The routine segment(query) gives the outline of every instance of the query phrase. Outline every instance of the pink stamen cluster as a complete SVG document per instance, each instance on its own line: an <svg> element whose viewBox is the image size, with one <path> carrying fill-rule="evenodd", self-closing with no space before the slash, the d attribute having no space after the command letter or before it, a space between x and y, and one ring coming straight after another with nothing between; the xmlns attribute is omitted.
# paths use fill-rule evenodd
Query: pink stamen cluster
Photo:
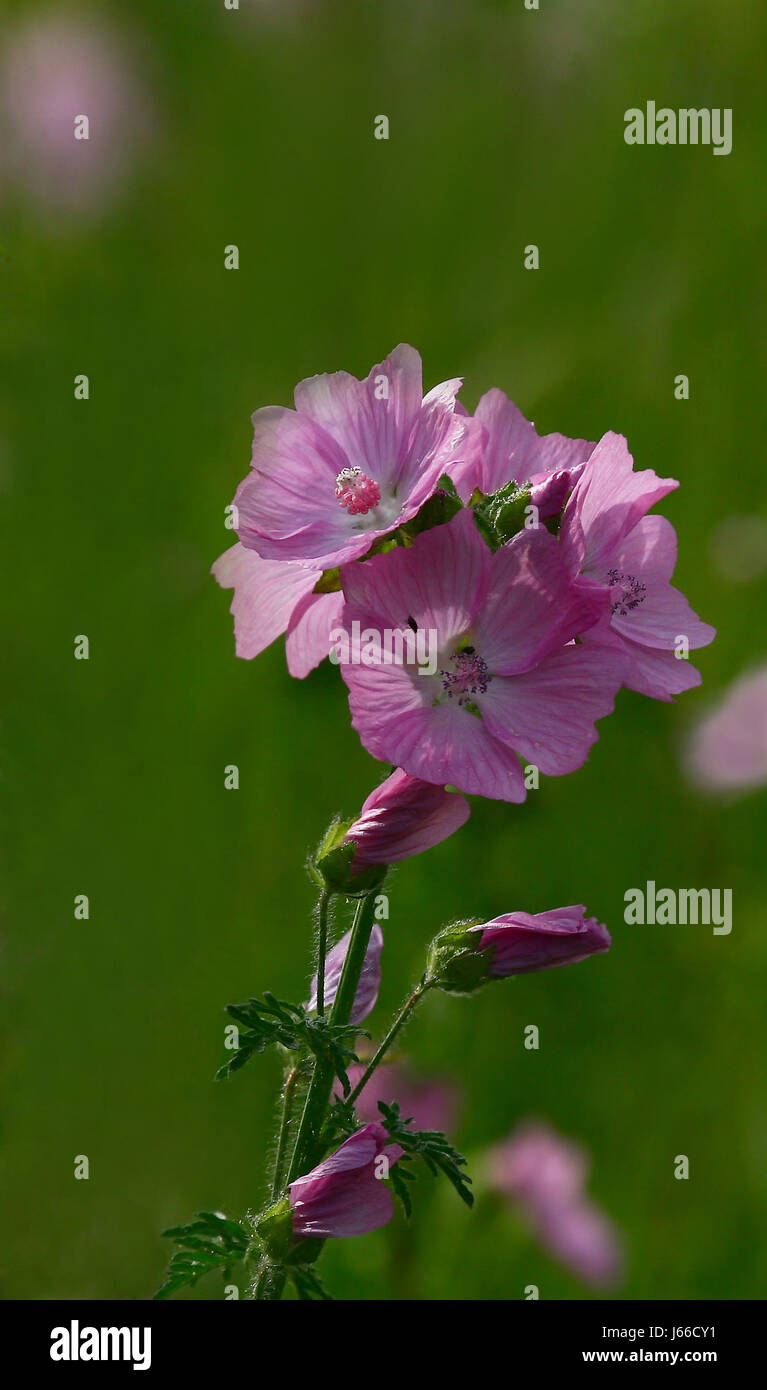
<svg viewBox="0 0 767 1390"><path fill-rule="evenodd" d="M336 481L335 495L339 502L351 516L365 514L381 502L381 493L378 484L362 472L360 467L350 467L342 470L338 475Z"/></svg>
<svg viewBox="0 0 767 1390"><path fill-rule="evenodd" d="M468 646L453 654L450 659L456 670L452 672L441 670L443 688L451 699L458 695L458 706L463 706L471 695L486 692L488 684L492 678L488 671L487 663L476 652L474 646Z"/></svg>

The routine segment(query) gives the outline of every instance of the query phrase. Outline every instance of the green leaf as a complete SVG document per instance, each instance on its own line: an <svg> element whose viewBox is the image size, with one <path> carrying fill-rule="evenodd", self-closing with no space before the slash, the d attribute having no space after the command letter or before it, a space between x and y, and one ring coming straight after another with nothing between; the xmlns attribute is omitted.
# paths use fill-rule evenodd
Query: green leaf
<svg viewBox="0 0 767 1390"><path fill-rule="evenodd" d="M216 1080L226 1079L242 1067L253 1055L264 1051L267 1046L278 1044L289 1051L309 1053L332 1064L336 1076L341 1078L345 1092L349 1089L347 1067L358 1060L356 1053L344 1044L361 1034L367 1038L371 1035L352 1025L331 1025L326 1017L318 1018L308 1012L306 1007L277 999L270 992L265 992L263 1000L252 998L243 1004L227 1006L227 1011L237 1022L241 1029L238 1047L216 1073Z"/></svg>
<svg viewBox="0 0 767 1390"><path fill-rule="evenodd" d="M378 1108L381 1113L383 1124L390 1136L405 1152L399 1163L421 1158L432 1175L441 1172L454 1187L459 1197L470 1207L473 1203L473 1195L470 1190L471 1179L462 1171L468 1161L450 1143L442 1131L415 1131L410 1129L412 1118L402 1119L398 1103L389 1105L379 1101ZM397 1169L393 1166L390 1172L390 1179L401 1201L403 1195L397 1189L392 1176ZM402 1170L403 1177L407 1170Z"/></svg>
<svg viewBox="0 0 767 1390"><path fill-rule="evenodd" d="M333 1297L327 1290L319 1277L313 1269L306 1267L298 1267L291 1270L291 1276L300 1301L333 1301Z"/></svg>
<svg viewBox="0 0 767 1390"><path fill-rule="evenodd" d="M245 1227L219 1213L201 1212L196 1218L185 1225L170 1228L163 1232L163 1236L173 1239L179 1249L172 1255L165 1281L153 1297L157 1300L165 1299L182 1287L194 1285L205 1274L216 1269L221 1270L226 1278L232 1267L244 1258L250 1244L251 1237Z"/></svg>

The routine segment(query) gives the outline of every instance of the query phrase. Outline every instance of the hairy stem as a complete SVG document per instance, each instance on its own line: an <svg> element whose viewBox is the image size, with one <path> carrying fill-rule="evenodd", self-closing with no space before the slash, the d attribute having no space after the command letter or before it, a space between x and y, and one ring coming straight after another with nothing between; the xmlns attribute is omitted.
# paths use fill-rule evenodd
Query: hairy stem
<svg viewBox="0 0 767 1390"><path fill-rule="evenodd" d="M353 1105L359 1095L382 1060L403 1027L412 1015L417 1005L431 986L432 982L422 979L413 991L394 1020L389 1030L367 1066L362 1076L347 1099L348 1105Z"/></svg>
<svg viewBox="0 0 767 1390"><path fill-rule="evenodd" d="M276 1199L282 1189L286 1163L287 1142L292 1115L296 1087L300 1073L300 1067L294 1066L288 1071L284 1081L282 1097L282 1109L278 1137L271 1192L272 1198Z"/></svg>
<svg viewBox="0 0 767 1390"><path fill-rule="evenodd" d="M254 1299L260 1301L280 1301L287 1278L287 1273L283 1267L266 1257L259 1266L256 1275L253 1293Z"/></svg>
<svg viewBox="0 0 767 1390"><path fill-rule="evenodd" d="M328 924L328 910L330 899L330 894L327 889L323 889L319 901L317 915L317 1003L316 1010L318 1017L323 1016L325 1011L325 979L327 948Z"/></svg>
<svg viewBox="0 0 767 1390"><path fill-rule="evenodd" d="M309 1086L288 1176L289 1183L310 1169L318 1159L317 1147L332 1089L334 1077L333 1064L317 1059ZM351 937L330 1018L332 1025L348 1024L354 1003L373 924L376 892L372 892L358 902L351 933Z"/></svg>

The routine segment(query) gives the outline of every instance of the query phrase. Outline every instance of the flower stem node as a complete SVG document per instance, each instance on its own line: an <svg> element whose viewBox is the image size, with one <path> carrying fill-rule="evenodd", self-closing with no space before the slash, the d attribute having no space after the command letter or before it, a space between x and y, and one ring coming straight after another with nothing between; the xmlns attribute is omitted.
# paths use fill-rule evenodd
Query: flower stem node
<svg viewBox="0 0 767 1390"><path fill-rule="evenodd" d="M430 984L448 993L469 994L487 981L492 949L477 950L478 938L475 929L480 919L471 919L447 925L432 941L427 958L426 978Z"/></svg>

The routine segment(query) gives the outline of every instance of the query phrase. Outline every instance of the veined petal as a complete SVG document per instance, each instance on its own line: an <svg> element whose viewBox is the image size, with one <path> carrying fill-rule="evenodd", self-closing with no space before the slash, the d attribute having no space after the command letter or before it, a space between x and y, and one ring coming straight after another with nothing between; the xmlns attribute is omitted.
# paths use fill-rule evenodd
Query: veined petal
<svg viewBox="0 0 767 1390"><path fill-rule="evenodd" d="M265 560L241 544L235 544L216 561L211 570L220 587L235 589L230 611L234 617L236 654L247 659L255 657L287 629L292 614L304 596L310 593L317 581L319 572L297 562L284 562Z"/></svg>

